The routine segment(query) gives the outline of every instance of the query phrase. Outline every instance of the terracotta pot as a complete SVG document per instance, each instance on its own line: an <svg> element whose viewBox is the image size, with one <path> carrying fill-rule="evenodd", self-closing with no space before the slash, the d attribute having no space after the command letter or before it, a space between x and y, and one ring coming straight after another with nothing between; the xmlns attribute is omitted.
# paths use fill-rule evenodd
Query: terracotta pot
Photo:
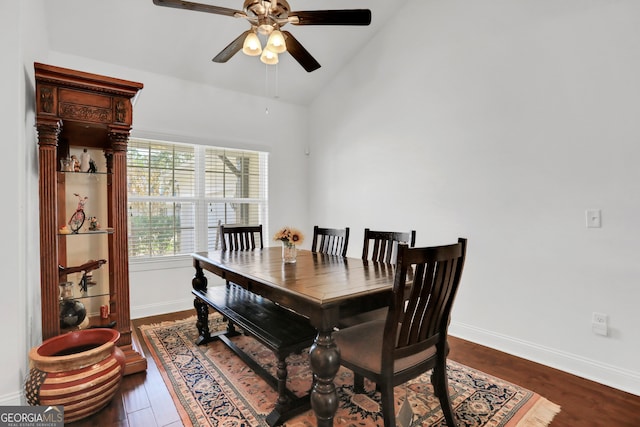
<svg viewBox="0 0 640 427"><path fill-rule="evenodd" d="M125 366L125 355L115 344L121 334L115 329L97 328L76 331L50 338L38 346L32 348L29 353L30 363L30 372L25 384L26 401L31 405L64 405L64 423L82 419L97 412L109 403L120 386Z"/></svg>

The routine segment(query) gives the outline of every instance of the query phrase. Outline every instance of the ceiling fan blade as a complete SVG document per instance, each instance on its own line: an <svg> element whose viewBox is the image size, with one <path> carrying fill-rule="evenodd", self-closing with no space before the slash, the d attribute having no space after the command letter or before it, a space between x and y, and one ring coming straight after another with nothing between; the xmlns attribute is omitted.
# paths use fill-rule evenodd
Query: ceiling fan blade
<svg viewBox="0 0 640 427"><path fill-rule="evenodd" d="M299 42L297 39L295 39L291 33L287 31L281 31L285 37L285 41L287 50L291 55L307 72L311 72L321 67L320 65L311 55Z"/></svg>
<svg viewBox="0 0 640 427"><path fill-rule="evenodd" d="M221 63L225 63L239 51L242 49L244 41L246 37L252 30L247 30L235 39L211 60L214 62Z"/></svg>
<svg viewBox="0 0 640 427"><path fill-rule="evenodd" d="M230 16L236 16L247 17L244 12L227 8L180 0L153 0L154 5L183 9L205 12L221 15Z"/></svg>
<svg viewBox="0 0 640 427"><path fill-rule="evenodd" d="M295 25L360 25L365 26L371 24L371 11L368 9L355 9L351 10L327 10L289 12L289 22Z"/></svg>

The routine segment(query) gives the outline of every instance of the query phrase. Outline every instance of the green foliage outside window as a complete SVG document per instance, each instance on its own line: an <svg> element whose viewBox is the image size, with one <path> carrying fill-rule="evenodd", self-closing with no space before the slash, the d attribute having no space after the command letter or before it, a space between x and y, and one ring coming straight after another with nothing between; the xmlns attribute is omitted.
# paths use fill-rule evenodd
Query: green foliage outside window
<svg viewBox="0 0 640 427"><path fill-rule="evenodd" d="M220 223L232 223L257 224L266 216L266 162L266 153L132 139L129 144L127 159L128 185L129 258L147 258L188 254L195 251L215 249L218 243L217 228Z"/></svg>

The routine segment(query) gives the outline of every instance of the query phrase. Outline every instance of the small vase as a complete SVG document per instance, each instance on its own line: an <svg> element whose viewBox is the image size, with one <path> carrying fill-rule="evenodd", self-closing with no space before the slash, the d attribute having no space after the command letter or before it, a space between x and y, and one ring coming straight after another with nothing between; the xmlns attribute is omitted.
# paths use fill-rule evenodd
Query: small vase
<svg viewBox="0 0 640 427"><path fill-rule="evenodd" d="M84 305L78 300L73 297L72 287L73 283L71 282L64 282L59 285L60 289L59 314L60 318L60 328L64 329L81 325L86 317L86 310Z"/></svg>
<svg viewBox="0 0 640 427"><path fill-rule="evenodd" d="M296 263L297 251L296 245L289 242L284 242L283 240L282 245L282 254L283 262L286 263Z"/></svg>

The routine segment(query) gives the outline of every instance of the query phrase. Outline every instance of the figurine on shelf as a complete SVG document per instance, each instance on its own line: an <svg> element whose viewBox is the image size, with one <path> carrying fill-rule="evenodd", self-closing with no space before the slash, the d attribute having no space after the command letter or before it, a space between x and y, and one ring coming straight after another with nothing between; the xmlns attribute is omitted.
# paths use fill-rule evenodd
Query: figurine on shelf
<svg viewBox="0 0 640 427"><path fill-rule="evenodd" d="M71 156L71 161L73 168L73 172L80 172L80 162L75 154Z"/></svg>
<svg viewBox="0 0 640 427"><path fill-rule="evenodd" d="M81 154L80 157L80 171L85 172L89 172L90 164L91 157L86 148L85 148Z"/></svg>
<svg viewBox="0 0 640 427"><path fill-rule="evenodd" d="M66 172L73 171L73 167L71 163L71 159L69 158L64 158L60 160L61 164L61 171Z"/></svg>
<svg viewBox="0 0 640 427"><path fill-rule="evenodd" d="M61 265L58 266L59 277L66 275L83 271L86 273L90 273L90 272L99 268L103 265L107 263L107 259L101 259L99 260L90 260L83 264L78 266L69 267L65 267Z"/></svg>
<svg viewBox="0 0 640 427"><path fill-rule="evenodd" d="M89 167L88 172L91 173L96 173L97 171L96 165L94 160L92 159L90 159L89 162Z"/></svg>
<svg viewBox="0 0 640 427"><path fill-rule="evenodd" d="M77 192L73 194L78 197L79 201L76 210L70 219L68 223L71 229L72 233L78 233L85 221L85 215L84 208L86 201L88 198L86 195L83 199Z"/></svg>
<svg viewBox="0 0 640 427"><path fill-rule="evenodd" d="M97 217L93 216L89 218L89 226L88 230L91 231L97 231L100 229L100 225L98 221Z"/></svg>
<svg viewBox="0 0 640 427"><path fill-rule="evenodd" d="M92 286L96 284L96 283L93 279L92 271L98 269L107 262L105 258L100 260L90 260L83 264L78 266L68 267L64 267L61 265L58 266L58 272L61 279L65 276L73 273L82 272L82 276L79 285L83 293L88 291L88 286Z"/></svg>

